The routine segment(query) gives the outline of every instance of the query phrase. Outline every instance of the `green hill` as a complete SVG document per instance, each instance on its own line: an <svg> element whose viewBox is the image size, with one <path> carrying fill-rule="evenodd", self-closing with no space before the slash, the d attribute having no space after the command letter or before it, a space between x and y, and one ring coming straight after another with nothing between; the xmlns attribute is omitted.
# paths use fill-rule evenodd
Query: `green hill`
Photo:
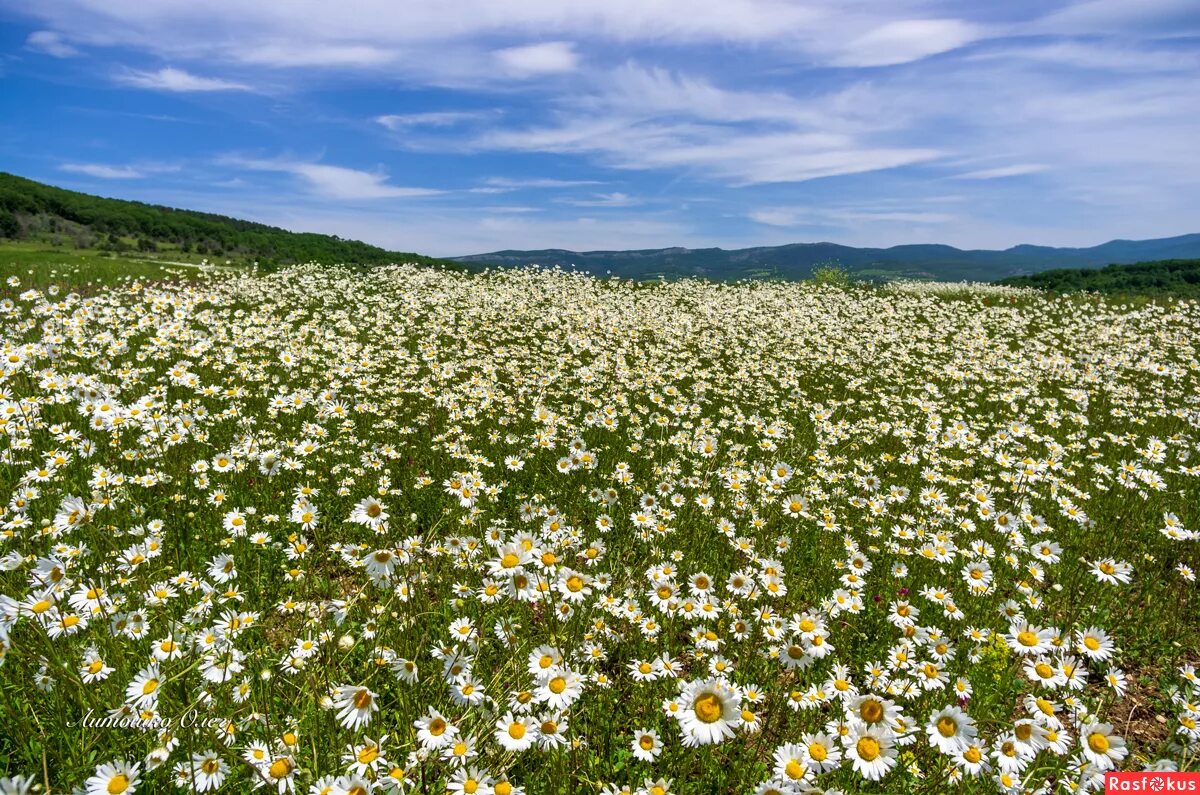
<svg viewBox="0 0 1200 795"><path fill-rule="evenodd" d="M132 201L104 198L54 187L0 171L0 238L44 242L81 249L157 252L272 265L311 261L372 265L402 262L446 265L460 270L462 265L411 253L390 251L358 241L314 233L298 233L262 224L218 215Z"/></svg>
<svg viewBox="0 0 1200 795"><path fill-rule="evenodd" d="M1169 260L1110 265L1099 269L1056 269L1030 275L1011 277L999 280L999 284L1034 287L1059 292L1088 291L1106 293L1122 293L1153 296L1167 296L1200 298L1200 259L1173 259Z"/></svg>

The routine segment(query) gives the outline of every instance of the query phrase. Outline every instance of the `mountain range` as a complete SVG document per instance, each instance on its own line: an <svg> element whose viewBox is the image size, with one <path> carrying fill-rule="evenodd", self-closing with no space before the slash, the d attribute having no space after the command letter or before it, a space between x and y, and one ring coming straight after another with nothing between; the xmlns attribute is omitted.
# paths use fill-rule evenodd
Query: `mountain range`
<svg viewBox="0 0 1200 795"><path fill-rule="evenodd" d="M528 265L555 266L636 279L697 276L720 280L751 278L775 278L789 280L808 278L815 267L834 262L860 278L902 278L989 281L1059 268L1096 268L1114 264L1173 259L1200 258L1200 233L1141 241L1115 240L1089 248L1061 248L1021 244L1004 250L964 250L941 244L904 245L887 248L859 248L824 242L726 250L719 248L676 248L576 252L562 249L510 250L452 258L459 262L475 265L516 266Z"/></svg>
<svg viewBox="0 0 1200 795"><path fill-rule="evenodd" d="M475 271L487 266L555 266L636 279L697 276L720 280L752 278L805 279L820 265L833 262L862 278L884 279L899 278L988 281L1064 268L1097 268L1109 265L1165 260L1200 259L1200 233L1143 241L1115 240L1089 248L1057 248L1022 244L1005 250L962 250L946 245L905 245L888 248L858 248L825 242L727 250L719 248L674 248L575 252L561 249L509 250L459 257L451 261L385 249L336 236L292 231L214 214L95 196L48 185L0 172L0 239L48 243L78 249L132 250L170 257L207 257L275 265L308 261L373 265L394 262L414 262Z"/></svg>

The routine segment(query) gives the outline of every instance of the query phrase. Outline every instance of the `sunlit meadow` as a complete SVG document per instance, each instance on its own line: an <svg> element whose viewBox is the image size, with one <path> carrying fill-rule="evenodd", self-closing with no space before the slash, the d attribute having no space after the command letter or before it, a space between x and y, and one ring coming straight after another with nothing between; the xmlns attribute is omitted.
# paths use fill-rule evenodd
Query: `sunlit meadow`
<svg viewBox="0 0 1200 795"><path fill-rule="evenodd" d="M1106 769L1196 769L1200 740L1200 599L1195 582L1200 496L1200 303L1051 297L1000 287L896 285L887 289L768 283L636 284L537 269L473 275L407 265L366 271L308 266L273 274L176 269L122 276L119 270L8 266L2 287L0 381L0 792L529 793L1068 793L1100 790Z"/></svg>

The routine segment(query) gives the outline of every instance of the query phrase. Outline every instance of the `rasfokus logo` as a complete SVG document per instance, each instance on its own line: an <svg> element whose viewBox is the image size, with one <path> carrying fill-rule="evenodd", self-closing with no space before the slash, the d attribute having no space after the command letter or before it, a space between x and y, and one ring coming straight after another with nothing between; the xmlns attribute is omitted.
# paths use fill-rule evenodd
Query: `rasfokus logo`
<svg viewBox="0 0 1200 795"><path fill-rule="evenodd" d="M1105 793L1200 793L1200 772L1122 772L1122 773L1105 773Z"/></svg>

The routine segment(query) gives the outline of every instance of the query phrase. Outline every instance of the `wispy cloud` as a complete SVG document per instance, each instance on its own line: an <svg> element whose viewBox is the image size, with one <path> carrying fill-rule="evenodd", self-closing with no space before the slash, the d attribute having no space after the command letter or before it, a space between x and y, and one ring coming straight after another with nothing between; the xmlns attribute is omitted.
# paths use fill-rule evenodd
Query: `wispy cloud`
<svg viewBox="0 0 1200 795"><path fill-rule="evenodd" d="M484 182L490 187L509 190L526 189L547 189L568 188L582 186L604 184L598 180L572 180L548 178L519 178L491 177Z"/></svg>
<svg viewBox="0 0 1200 795"><path fill-rule="evenodd" d="M374 121L388 129L394 131L405 130L417 127L445 127L483 120L496 116L495 111L440 111L403 114L388 114L375 117Z"/></svg>
<svg viewBox="0 0 1200 795"><path fill-rule="evenodd" d="M25 43L26 48L47 54L57 58L71 58L81 54L79 49L71 45L60 33L50 30L40 30L29 33Z"/></svg>
<svg viewBox="0 0 1200 795"><path fill-rule="evenodd" d="M153 175L176 172L180 170L179 166L170 164L152 163L133 165L117 165L98 163L87 163L67 162L59 165L59 171L78 174L104 179L141 179Z"/></svg>
<svg viewBox="0 0 1200 795"><path fill-rule="evenodd" d="M1033 174L1046 171L1048 167L1042 164L1028 163L972 171L956 175L956 179L979 180L988 180Z"/></svg>
<svg viewBox="0 0 1200 795"><path fill-rule="evenodd" d="M864 222L881 222L911 224L944 224L956 220L956 216L944 213L885 211L808 207L772 207L758 209L747 214L750 219L764 225L789 228L811 226L845 225Z"/></svg>
<svg viewBox="0 0 1200 795"><path fill-rule="evenodd" d="M567 199L563 202L574 206L589 207L626 207L641 204L643 200L622 192L613 192L609 193L595 193L590 198L578 199Z"/></svg>
<svg viewBox="0 0 1200 795"><path fill-rule="evenodd" d="M498 65L509 74L518 77L528 77L574 71L578 64L579 58L571 42L556 41L499 49L493 53Z"/></svg>
<svg viewBox="0 0 1200 795"><path fill-rule="evenodd" d="M955 19L916 19L889 22L871 30L848 42L834 61L837 65L872 67L906 63L933 55L950 51L983 37L983 32L980 27Z"/></svg>
<svg viewBox="0 0 1200 795"><path fill-rule="evenodd" d="M147 71L129 70L117 76L118 82L135 87L172 92L207 92L230 91L250 91L250 86L237 82L216 78L200 76L172 67L165 67L156 71Z"/></svg>
<svg viewBox="0 0 1200 795"><path fill-rule="evenodd" d="M445 192L437 189L391 185L385 172L365 171L319 163L291 160L246 158L235 156L225 156L218 161L223 165L238 167L246 170L288 173L300 178L312 194L328 198L343 200L405 198L433 196Z"/></svg>

